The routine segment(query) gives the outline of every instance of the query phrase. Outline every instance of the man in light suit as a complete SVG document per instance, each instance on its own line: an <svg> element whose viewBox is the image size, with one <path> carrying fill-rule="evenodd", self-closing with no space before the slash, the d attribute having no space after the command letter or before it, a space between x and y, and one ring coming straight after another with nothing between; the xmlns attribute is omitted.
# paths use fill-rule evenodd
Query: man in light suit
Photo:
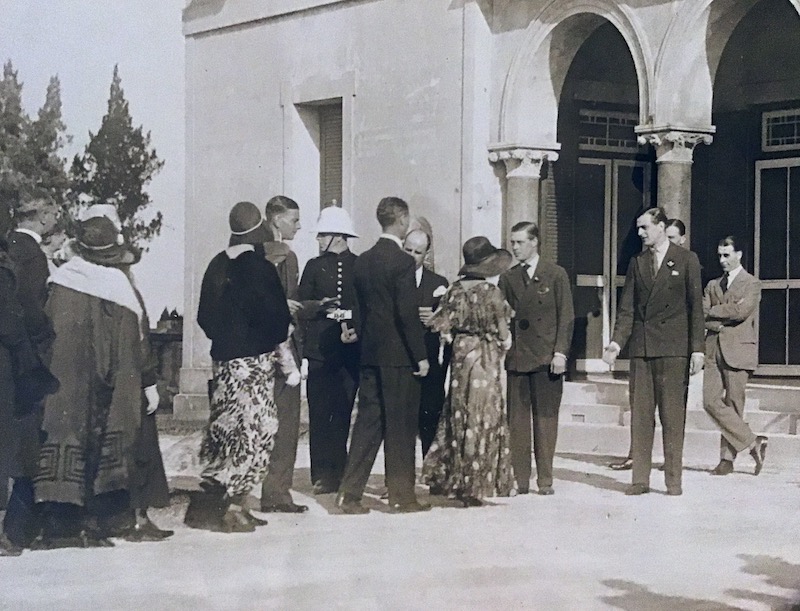
<svg viewBox="0 0 800 611"><path fill-rule="evenodd" d="M431 508L418 502L415 493L415 451L418 420L420 386L415 377L426 377L429 368L424 341L424 328L419 318L414 273L414 259L402 250L402 238L406 235L410 222L408 206L401 198L389 197L381 199L377 209L377 217L383 232L375 245L359 256L354 265L354 280L359 312L355 331L361 342L359 402L346 466L335 504L346 514L365 514L369 510L361 505L361 499L380 445L384 442L386 481L391 512L402 513L421 511Z"/></svg>
<svg viewBox="0 0 800 611"><path fill-rule="evenodd" d="M720 461L713 471L712 475L726 475L733 472L733 462L738 452L748 449L755 462L755 475L759 474L763 466L767 445L767 437L754 434L743 418L745 403L745 387L749 377L758 365L758 342L756 320L761 294L760 282L741 266L742 252L734 236L727 236L718 243L719 262L724 272L723 276L709 282L704 291L703 308L707 332L703 395L704 408L721 430Z"/></svg>
<svg viewBox="0 0 800 611"><path fill-rule="evenodd" d="M682 460L689 375L702 371L704 356L704 326L700 264L696 254L669 242L666 235L667 218L662 208L651 208L637 218L638 233L645 249L630 260L619 306L612 340L602 357L609 365L613 364L622 348L627 342L630 356L631 431L632 437L633 471L632 484L626 491L629 496L648 493L657 405L662 426L667 494L677 496L682 494Z"/></svg>
<svg viewBox="0 0 800 611"><path fill-rule="evenodd" d="M536 463L538 495L553 495L553 465L558 429L558 417L563 390L563 379L574 326L573 302L567 272L561 267L541 259L539 255L539 228L534 222L519 222L512 227L510 239L512 252L519 264L501 275L498 284L515 313L512 323L512 345L506 357L510 440L513 470L520 495L528 493L531 474L531 419L533 426L533 447Z"/></svg>
<svg viewBox="0 0 800 611"><path fill-rule="evenodd" d="M439 363L440 335L427 328L429 321L448 285L447 279L435 273L423 265L431 245L431 235L421 229L414 229L409 232L404 241L404 250L414 258L415 268L416 293L420 319L426 327L425 342L427 357L430 367L428 375L420 380L421 387L419 417L419 435L421 442L423 459L434 440L445 397L444 385L447 362Z"/></svg>

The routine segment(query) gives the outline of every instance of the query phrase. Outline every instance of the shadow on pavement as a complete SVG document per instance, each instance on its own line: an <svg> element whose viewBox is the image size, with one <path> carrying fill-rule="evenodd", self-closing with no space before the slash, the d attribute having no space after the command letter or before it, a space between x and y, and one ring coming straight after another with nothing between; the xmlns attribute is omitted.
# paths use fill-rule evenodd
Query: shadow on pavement
<svg viewBox="0 0 800 611"><path fill-rule="evenodd" d="M750 591L732 590L726 592L733 596L766 604L772 609L784 611L800 611L800 566L775 557L760 555L739 554L737 557L745 562L741 572L751 575L762 576L767 584L791 591L788 596L782 596Z"/></svg>
<svg viewBox="0 0 800 611"><path fill-rule="evenodd" d="M559 480L568 481L588 485L597 488L622 493L627 489L628 483L620 481L612 477L599 474L580 472L562 468L555 468L553 471L554 479Z"/></svg>
<svg viewBox="0 0 800 611"><path fill-rule="evenodd" d="M729 605L716 601L661 594L653 592L646 587L629 581L612 579L600 582L607 587L617 591L617 593L599 597L603 602L616 608L631 611L661 611L667 609L687 609L707 611L742 611L742 608Z"/></svg>

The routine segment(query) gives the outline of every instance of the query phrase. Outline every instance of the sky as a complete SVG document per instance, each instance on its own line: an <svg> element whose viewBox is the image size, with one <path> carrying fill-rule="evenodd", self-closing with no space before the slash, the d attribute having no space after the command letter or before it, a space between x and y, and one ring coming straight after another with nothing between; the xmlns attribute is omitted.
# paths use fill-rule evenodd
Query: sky
<svg viewBox="0 0 800 611"><path fill-rule="evenodd" d="M181 32L181 12L187 0L0 0L0 62L11 60L23 85L23 103L27 112L34 117L44 100L47 85L51 75L58 75L61 85L64 121L72 141L63 151L70 160L75 153L82 152L89 139L89 131L97 132L106 109L114 65L118 63L123 87L134 123L151 132L151 144L166 165L147 187L153 205L165 215L162 230L134 270L153 325L165 307L183 312L184 245L185 133L184 39Z"/></svg>

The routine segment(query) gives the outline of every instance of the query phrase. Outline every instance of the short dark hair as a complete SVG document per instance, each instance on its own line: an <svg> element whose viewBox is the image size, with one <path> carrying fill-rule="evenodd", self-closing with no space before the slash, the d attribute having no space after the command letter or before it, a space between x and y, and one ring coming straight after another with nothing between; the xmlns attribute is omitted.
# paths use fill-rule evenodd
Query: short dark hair
<svg viewBox="0 0 800 611"><path fill-rule="evenodd" d="M667 224L669 220L663 208L659 207L655 207L646 210L639 216L649 215L651 218L653 224L663 223L666 229Z"/></svg>
<svg viewBox="0 0 800 611"><path fill-rule="evenodd" d="M268 221L272 219L276 216L290 210L299 210L299 205L292 199L283 195L278 195L271 198L267 203L265 209L265 215Z"/></svg>
<svg viewBox="0 0 800 611"><path fill-rule="evenodd" d="M674 218L670 218L666 224L666 228L673 227L677 228L681 236L685 236L686 232L686 228L684 223L680 219Z"/></svg>
<svg viewBox="0 0 800 611"><path fill-rule="evenodd" d="M728 246L732 247L734 251L739 252L743 252L743 248L739 247L739 238L733 235L728 235L721 239L718 244L718 247L723 247Z"/></svg>
<svg viewBox="0 0 800 611"><path fill-rule="evenodd" d="M539 229L537 224L533 222L529 221L521 221L512 226L511 231L513 233L521 231L526 231L528 235L528 240L539 239Z"/></svg>
<svg viewBox="0 0 800 611"><path fill-rule="evenodd" d="M407 203L403 200L397 197L384 197L378 204L376 212L377 219L383 230L394 225L403 217L409 215L409 208Z"/></svg>

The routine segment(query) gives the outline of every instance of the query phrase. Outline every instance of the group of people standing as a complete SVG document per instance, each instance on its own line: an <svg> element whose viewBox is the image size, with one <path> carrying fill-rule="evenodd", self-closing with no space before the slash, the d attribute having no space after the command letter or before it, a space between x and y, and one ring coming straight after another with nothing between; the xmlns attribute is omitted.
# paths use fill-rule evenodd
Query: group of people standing
<svg viewBox="0 0 800 611"><path fill-rule="evenodd" d="M104 205L88 208L77 223L77 237L66 244L57 268L49 269L36 232L22 226L12 230L10 211L2 206L0 222L0 413L2 501L8 501L0 544L0 555L18 555L26 546L35 549L111 546L110 537L123 537L132 541L162 541L173 533L150 522L147 508L167 506L170 502L154 414L160 402L156 384L156 363L150 347L148 318L131 269L140 254L125 243L115 207ZM9 499L5 491L10 476L14 482Z"/></svg>

